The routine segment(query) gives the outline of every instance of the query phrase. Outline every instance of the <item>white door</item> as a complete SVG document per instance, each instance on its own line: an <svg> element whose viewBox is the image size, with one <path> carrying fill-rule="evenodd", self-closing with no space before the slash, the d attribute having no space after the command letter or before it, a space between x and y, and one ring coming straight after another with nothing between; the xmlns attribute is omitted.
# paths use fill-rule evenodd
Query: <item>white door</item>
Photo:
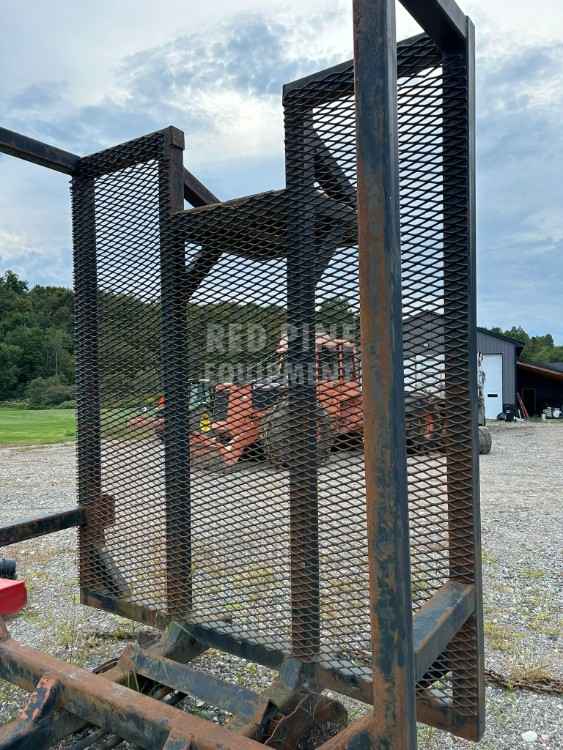
<svg viewBox="0 0 563 750"><path fill-rule="evenodd" d="M503 407L502 373L503 371L503 356L500 354L484 354L482 366L485 374L484 392L485 396L485 414L487 419L496 419L497 415L502 411Z"/></svg>

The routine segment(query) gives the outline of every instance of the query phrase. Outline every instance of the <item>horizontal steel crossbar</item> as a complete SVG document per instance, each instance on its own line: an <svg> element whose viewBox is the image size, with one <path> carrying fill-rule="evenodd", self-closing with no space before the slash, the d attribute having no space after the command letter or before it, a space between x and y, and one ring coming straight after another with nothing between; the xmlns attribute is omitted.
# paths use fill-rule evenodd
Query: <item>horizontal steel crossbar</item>
<svg viewBox="0 0 563 750"><path fill-rule="evenodd" d="M474 586L449 580L415 615L413 626L413 642L415 653L415 680L421 680L438 656L445 651L450 641L459 631L475 610ZM281 649L274 649L248 637L241 637L235 626L226 622L221 624L213 623L188 623L183 626L198 642L273 669L279 669L287 656ZM368 669L350 667L346 669L322 660L319 666L319 678L322 685L359 700L371 703L373 696L371 675ZM83 591L82 602L150 625L164 627L164 617L161 613L121 600ZM372 656L366 652L366 663Z"/></svg>
<svg viewBox="0 0 563 750"><path fill-rule="evenodd" d="M231 713L235 713L249 720L255 715L258 707L259 696L253 691L233 684L229 684L200 670L196 670L186 665L164 657L151 656L134 644L126 650L120 660L120 664L136 673L181 692L188 693Z"/></svg>
<svg viewBox="0 0 563 750"><path fill-rule="evenodd" d="M84 524L85 520L85 511L81 508L74 508L74 509L27 520L8 526L0 528L0 547L13 544Z"/></svg>
<svg viewBox="0 0 563 750"><path fill-rule="evenodd" d="M71 176L78 173L81 157L75 154L11 130L0 128L0 152ZM184 167L183 173L184 191L184 199L195 207L221 202L200 180Z"/></svg>
<svg viewBox="0 0 563 750"><path fill-rule="evenodd" d="M4 634L4 639L0 641L0 676L31 692L39 680L46 674L55 679L60 687L61 703L66 710L147 750L164 747L170 734L186 741L193 740L200 750L215 750L235 746L240 750L259 750L260 744L244 737L238 737L221 727L198 717L190 715L81 668L67 664L46 654L27 647L8 637Z"/></svg>
<svg viewBox="0 0 563 750"><path fill-rule="evenodd" d="M43 166L68 175L74 174L78 167L80 160L79 156L13 131L0 128L0 152L17 157L23 160Z"/></svg>

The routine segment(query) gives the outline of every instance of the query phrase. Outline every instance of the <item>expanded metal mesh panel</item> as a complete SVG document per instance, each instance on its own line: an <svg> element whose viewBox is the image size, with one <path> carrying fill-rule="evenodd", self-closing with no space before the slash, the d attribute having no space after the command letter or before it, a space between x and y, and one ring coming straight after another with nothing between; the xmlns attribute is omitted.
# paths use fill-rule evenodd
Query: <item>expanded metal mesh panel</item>
<svg viewBox="0 0 563 750"><path fill-rule="evenodd" d="M81 535L81 583L103 607L118 599L135 607L130 612L173 617L224 636L225 649L237 641L256 646L247 653L259 661L264 647L329 666L352 682L371 679L371 647L363 441L363 418L356 201L355 115L352 64L287 89L284 97L287 189L171 214L168 187L174 179L167 140L160 134L123 147L116 165L112 150L85 160L74 190L79 376L79 460L81 501L88 506L90 522ZM467 113L464 61L443 57L426 38L399 45L399 144L406 433L413 604L416 611L451 578L472 583L474 573L473 461L468 318L469 307ZM477 699L476 638L472 620L419 683L419 693L453 701L460 712L473 716Z"/></svg>
<svg viewBox="0 0 563 750"><path fill-rule="evenodd" d="M408 462L409 511L413 605L417 610L449 578L470 583L476 576L474 498L475 487L472 428L472 405L477 395L470 390L471 371L476 365L471 359L469 326L471 298L468 213L469 209L468 116L466 65L462 56L452 56L420 71L398 78L399 146L405 390L439 397L441 415L431 438L434 450L427 454L418 449L418 436L411 446L415 455ZM421 681L420 690L432 685L433 696L454 702L457 712L467 716L475 715L478 702L478 661L475 622L473 617Z"/></svg>
<svg viewBox="0 0 563 750"><path fill-rule="evenodd" d="M81 531L81 584L84 589L104 595L127 598L137 604L167 610L167 596L181 596L188 585L188 575L171 589L167 572L176 553L166 543L170 530L170 513L174 503L174 489L166 496L165 485L164 454L155 437L155 420L159 419L157 401L162 390L161 334L164 330L162 296L161 252L163 248L162 218L167 208L167 151L164 134L158 133L87 158L81 161L80 176L73 180L73 210L75 253L77 355L79 499L89 508L89 525ZM178 514L173 521L177 529L190 522Z"/></svg>

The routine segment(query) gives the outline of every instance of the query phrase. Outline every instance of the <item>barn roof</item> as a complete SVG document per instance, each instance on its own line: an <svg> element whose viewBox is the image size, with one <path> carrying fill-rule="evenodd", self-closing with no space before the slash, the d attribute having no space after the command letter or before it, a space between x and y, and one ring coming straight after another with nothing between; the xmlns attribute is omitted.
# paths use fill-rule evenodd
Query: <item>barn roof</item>
<svg viewBox="0 0 563 750"><path fill-rule="evenodd" d="M515 345L515 347L522 351L525 345L519 340L505 335L490 331L485 328L481 327L477 327L477 331L483 334Z"/></svg>
<svg viewBox="0 0 563 750"><path fill-rule="evenodd" d="M517 364L518 368L524 371L541 375L544 375L552 379L563 381L563 363L532 363L519 361Z"/></svg>

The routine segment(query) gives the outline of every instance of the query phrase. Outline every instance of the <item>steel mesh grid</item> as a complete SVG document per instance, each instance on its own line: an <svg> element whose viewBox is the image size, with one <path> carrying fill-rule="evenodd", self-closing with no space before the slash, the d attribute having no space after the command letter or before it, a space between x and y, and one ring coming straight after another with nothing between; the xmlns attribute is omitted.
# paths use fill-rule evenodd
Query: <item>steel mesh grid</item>
<svg viewBox="0 0 563 750"><path fill-rule="evenodd" d="M166 608L166 561L162 541L166 532L163 454L142 450L147 438L154 436L153 426L139 413L161 390L160 344L161 324L161 212L167 197L161 174L166 169L167 153L164 134L156 133L81 160L79 176L73 179L73 226L75 249L76 324L78 356L77 378L79 499L89 510L89 524L80 532L81 588L104 595L129 599L143 606ZM152 585L145 584L148 574Z"/></svg>
<svg viewBox="0 0 563 750"><path fill-rule="evenodd" d="M97 179L98 307L107 321L122 316L122 296L145 307L125 327L150 342L146 372L134 383L123 345L104 336L102 323L99 330L103 467L113 466L116 488L91 471L96 439L83 419L80 464L91 489L117 497L115 521L106 531L103 556L91 540L83 540L82 586L162 611L170 611L169 598L181 591L187 620L225 630L251 641L369 676L371 662L361 440L361 380L358 323L353 74L351 65L286 98L287 190L183 213L165 231L175 241L186 239L185 311L188 353L184 372L176 375L195 390L201 378L228 386L228 426L207 405L190 419L190 430L202 441L237 437L244 449L237 466L213 466L215 458L192 448L187 509L191 509L191 530L182 516L165 519L164 454L154 435L154 423L138 427L133 439L123 421L105 414L104 404L121 397L140 398L163 385L156 371L160 311L158 252L158 227L166 200L162 161L151 162L137 149L128 158L144 163ZM451 576L470 581L474 571L471 478L467 458L472 443L464 420L470 408L467 387L467 275L465 211L464 69L450 60L449 90L444 83L441 55L426 39L399 47L399 119L405 368L413 597L416 609ZM463 713L474 714L476 642L471 622L420 683L421 690L432 684L435 697L452 698ZM285 371L277 401L256 409L251 382L277 378L283 329L289 330ZM190 582L170 587L168 529L171 522L179 525L174 541ZM92 372L96 367L91 345L82 359L83 384L78 389L91 411ZM460 106L449 110L451 138L447 185L445 180L444 93ZM123 388L111 384L112 368L103 366L112 349L124 354ZM75 200L75 237L88 236L94 225ZM322 360L317 325L331 346L340 337L339 361ZM81 332L94 338L87 292L77 313ZM461 196L446 223L443 199L448 189ZM130 248L135 236L145 249L142 256L150 281ZM137 208L115 198L131 192L140 197ZM166 445L179 444L181 436L166 428ZM90 190L86 175L80 187L83 200ZM249 344L253 336L264 336L259 346ZM444 237L448 244L447 264L444 259ZM345 365L345 349L354 352Z"/></svg>

